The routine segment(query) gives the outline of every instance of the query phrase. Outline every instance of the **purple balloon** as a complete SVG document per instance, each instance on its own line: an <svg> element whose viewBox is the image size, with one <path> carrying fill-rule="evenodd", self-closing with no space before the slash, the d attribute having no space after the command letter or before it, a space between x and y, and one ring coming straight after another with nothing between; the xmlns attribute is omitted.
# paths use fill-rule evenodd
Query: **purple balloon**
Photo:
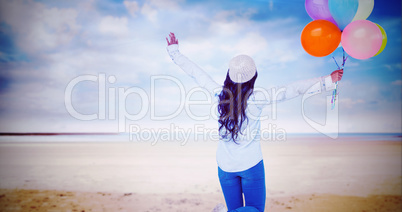
<svg viewBox="0 0 402 212"><path fill-rule="evenodd" d="M327 20L337 25L330 12L328 5L328 0L306 0L305 3L305 7L306 11L310 17L314 20L318 20L322 19L323 20Z"/></svg>

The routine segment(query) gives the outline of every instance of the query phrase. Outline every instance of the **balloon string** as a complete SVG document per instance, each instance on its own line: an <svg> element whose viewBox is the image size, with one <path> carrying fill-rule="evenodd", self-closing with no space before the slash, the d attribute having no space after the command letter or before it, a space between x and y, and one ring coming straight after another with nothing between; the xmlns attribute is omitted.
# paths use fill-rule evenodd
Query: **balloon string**
<svg viewBox="0 0 402 212"><path fill-rule="evenodd" d="M332 57L333 59L339 70L340 69L341 69L336 60L333 55Z"/></svg>
<svg viewBox="0 0 402 212"><path fill-rule="evenodd" d="M343 48L342 47L343 54L343 58L342 69L344 69L344 64L345 66L346 60L347 60L349 56L346 56L345 58L345 52Z"/></svg>
<svg viewBox="0 0 402 212"><path fill-rule="evenodd" d="M338 91L338 80L335 84L335 89L333 91L331 101L331 109L332 111L335 107L335 103L337 98L338 93L337 89ZM345 58L345 52L343 48L342 47L343 55L343 59L342 57L343 62L342 63L342 67L339 66L335 58L332 56L333 59L338 68L338 70L343 69L347 59L348 59L349 56L346 56Z"/></svg>

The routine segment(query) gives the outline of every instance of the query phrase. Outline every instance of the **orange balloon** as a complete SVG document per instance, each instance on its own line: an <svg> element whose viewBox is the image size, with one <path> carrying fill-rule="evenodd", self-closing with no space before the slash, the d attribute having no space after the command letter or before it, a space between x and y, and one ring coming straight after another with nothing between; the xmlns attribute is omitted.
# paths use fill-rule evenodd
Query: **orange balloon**
<svg viewBox="0 0 402 212"><path fill-rule="evenodd" d="M321 57L326 56L330 54L339 46L341 39L341 32L339 28L334 24L329 21L325 20L314 20L305 26L302 32L301 37L301 43L305 51L311 55L317 57Z"/></svg>

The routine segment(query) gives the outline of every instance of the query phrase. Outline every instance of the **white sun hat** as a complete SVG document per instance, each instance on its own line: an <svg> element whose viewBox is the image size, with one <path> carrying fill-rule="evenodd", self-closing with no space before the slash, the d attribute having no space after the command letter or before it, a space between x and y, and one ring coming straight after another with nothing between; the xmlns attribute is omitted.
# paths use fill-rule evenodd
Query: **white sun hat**
<svg viewBox="0 0 402 212"><path fill-rule="evenodd" d="M236 83L244 83L248 81L253 78L257 70L254 61L250 56L244 55L238 55L230 60L229 65L229 76L232 81Z"/></svg>

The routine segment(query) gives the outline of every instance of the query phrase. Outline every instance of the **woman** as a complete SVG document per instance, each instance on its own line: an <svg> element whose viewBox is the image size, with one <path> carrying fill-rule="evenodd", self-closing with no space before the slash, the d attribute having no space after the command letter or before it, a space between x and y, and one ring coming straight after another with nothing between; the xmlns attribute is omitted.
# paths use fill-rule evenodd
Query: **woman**
<svg viewBox="0 0 402 212"><path fill-rule="evenodd" d="M178 41L173 33L169 33L169 38L166 38L168 46L167 50L172 60L202 87L209 91L218 100L219 128L220 139L218 145L216 156L218 167L218 173L227 208L231 212L254 211L264 211L266 198L265 177L263 159L260 144L260 118L261 112L264 106L275 101L281 101L293 98L308 91L319 92L323 89L330 90L334 88L334 83L342 78L343 70L339 70L332 72L330 76L323 77L294 83L282 88L280 92L273 94L271 92L272 100L266 98L266 94L263 92L254 91L254 84L258 75L256 67L252 58L246 55L240 55L233 58L229 63L229 67L223 87L218 84L200 68L186 57L179 52L178 47ZM215 207L213 211L227 211L221 203ZM243 194L245 203L243 203Z"/></svg>

